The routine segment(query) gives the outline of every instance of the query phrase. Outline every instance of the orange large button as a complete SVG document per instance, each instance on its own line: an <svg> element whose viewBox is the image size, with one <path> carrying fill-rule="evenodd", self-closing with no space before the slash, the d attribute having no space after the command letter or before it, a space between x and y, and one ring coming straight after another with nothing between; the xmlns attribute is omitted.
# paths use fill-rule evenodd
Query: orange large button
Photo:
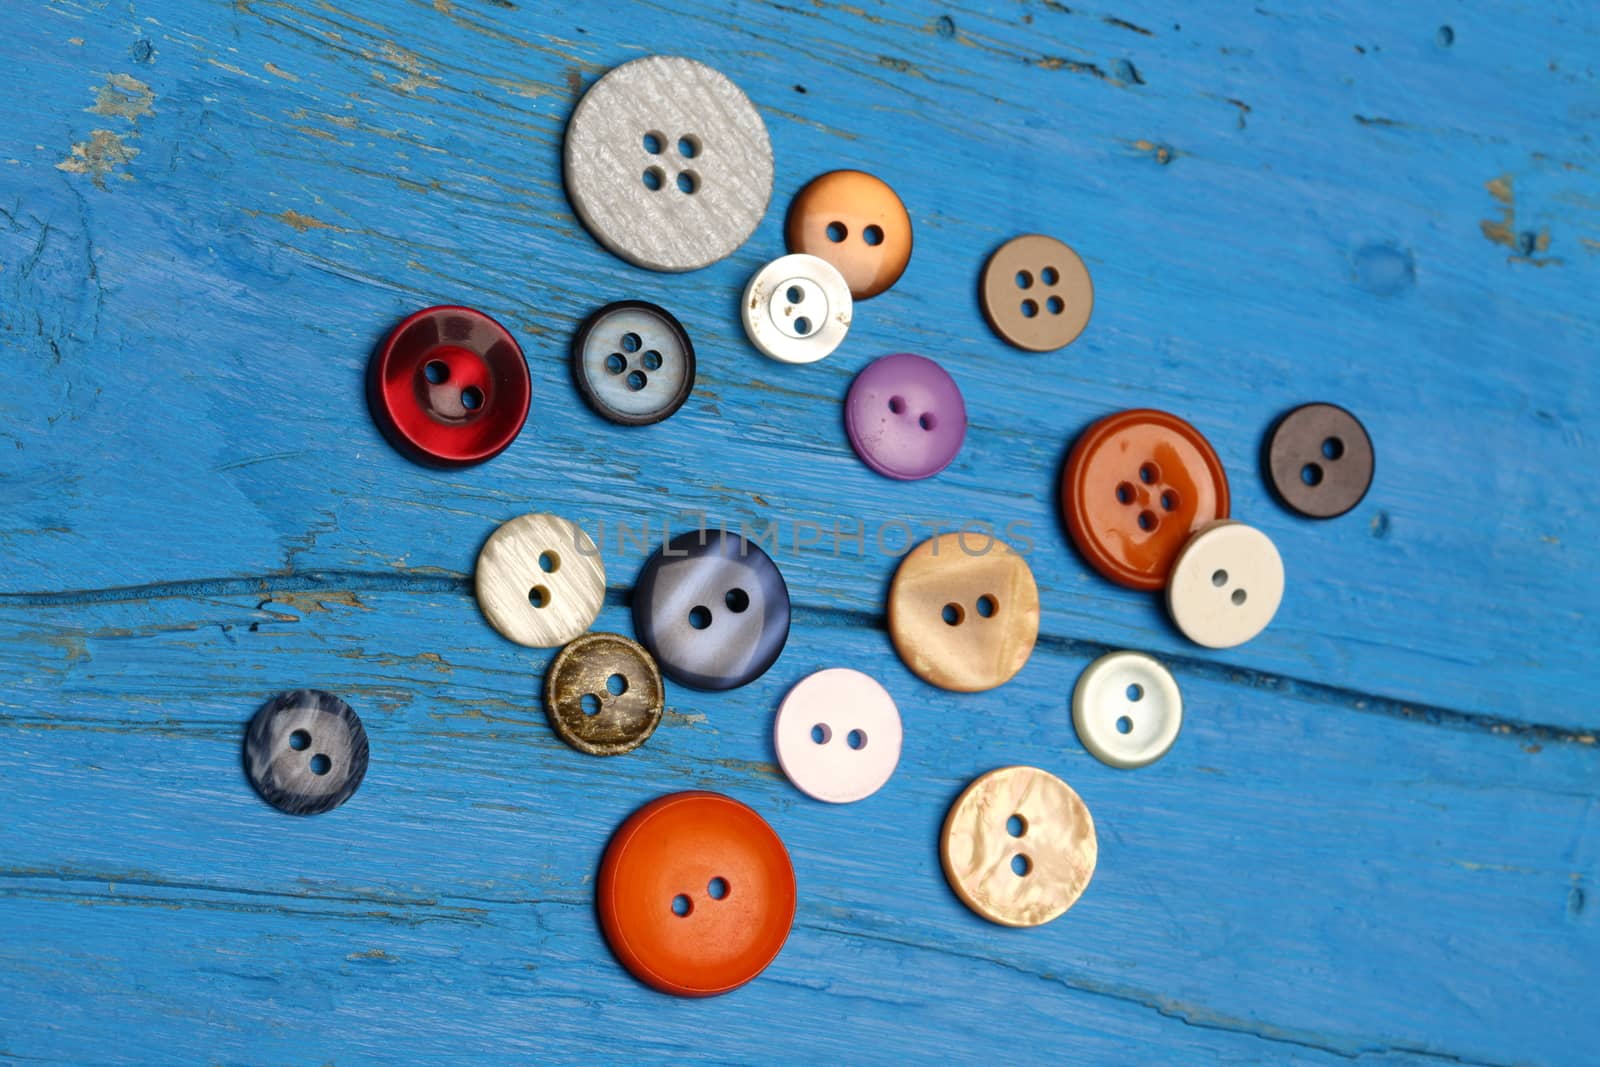
<svg viewBox="0 0 1600 1067"><path fill-rule="evenodd" d="M1082 555L1100 573L1119 584L1143 591L1164 587L1176 556L1192 532L1229 514L1230 499L1226 475L1215 450L1193 426L1173 415L1152 409L1135 409L1108 416L1091 425L1078 439L1069 455L1061 487L1062 510L1071 538Z"/></svg>
<svg viewBox="0 0 1600 1067"><path fill-rule="evenodd" d="M891 288L906 269L912 250L911 220L905 206L893 189L880 179L860 171L839 170L816 177L796 195L788 213L785 234L788 251L816 256L833 265L845 279L854 300L864 300Z"/></svg>
<svg viewBox="0 0 1600 1067"><path fill-rule="evenodd" d="M791 928L796 906L796 882L788 853L775 831L751 808L723 795L699 790L661 796L630 816L612 838L602 862L597 890L601 928L617 959L640 980L661 991L682 996L710 996L730 991L758 976L779 953Z"/></svg>

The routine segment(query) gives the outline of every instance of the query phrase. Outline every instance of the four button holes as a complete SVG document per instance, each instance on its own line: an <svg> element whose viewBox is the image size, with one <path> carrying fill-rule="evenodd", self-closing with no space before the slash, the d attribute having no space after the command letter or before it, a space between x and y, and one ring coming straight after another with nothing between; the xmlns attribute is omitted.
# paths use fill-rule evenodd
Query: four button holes
<svg viewBox="0 0 1600 1067"><path fill-rule="evenodd" d="M1060 281L1059 272L1052 266L1044 266L1040 272L1038 280L1044 290L1054 290ZM1045 299L1045 310L1052 315L1059 315L1064 312L1065 304L1061 296L1052 291ZM1028 270L1019 270L1015 277L1015 282L1019 290L1027 291L1033 288L1036 280ZM1022 315L1027 318L1033 318L1038 315L1040 308L1037 300L1031 297L1025 297L1020 306Z"/></svg>
<svg viewBox="0 0 1600 1067"><path fill-rule="evenodd" d="M700 154L702 146L698 137L692 134L685 134L676 141L676 151L683 160L692 160ZM661 190L666 184L666 170L662 165L652 163L642 174L643 184L652 192ZM674 184L683 193L693 195L700 188L700 178L695 170L686 168L677 172ZM643 147L650 156L660 156L664 154L665 138L660 132L650 131L643 135Z"/></svg>
<svg viewBox="0 0 1600 1067"><path fill-rule="evenodd" d="M644 343L637 333L629 332L622 335L620 342L621 351L615 352L606 357L605 365L608 372L616 376L628 371L625 383L629 389L636 392L645 388L648 383L647 371L659 370L663 364L663 358L658 350L652 349L645 350L639 357L639 367L629 371L629 355L639 352Z"/></svg>
<svg viewBox="0 0 1600 1067"><path fill-rule="evenodd" d="M707 884L707 896L714 901L721 901L729 895L731 888L727 880L718 876L712 878ZM693 901L688 894L681 893L672 897L671 906L673 913L679 917L686 917L693 913L694 907Z"/></svg>
<svg viewBox="0 0 1600 1067"><path fill-rule="evenodd" d="M1140 491L1130 482L1125 481L1116 486L1115 495L1119 503L1126 505L1136 505L1141 507L1137 520L1138 527L1147 533L1155 531L1160 525L1161 517L1154 509L1144 506ZM1140 483L1153 487L1162 485L1160 468L1153 461L1146 461L1137 469ZM1179 506L1179 498L1175 490L1162 486L1156 498L1162 511L1171 512ZM1144 493L1156 492L1153 488Z"/></svg>
<svg viewBox="0 0 1600 1067"><path fill-rule="evenodd" d="M312 738L308 731L301 729L296 729L289 735L288 742L290 748L297 751L307 750L312 745ZM332 762L326 754L316 753L309 758L308 765L313 774L320 776L325 775L331 770Z"/></svg>
<svg viewBox="0 0 1600 1067"><path fill-rule="evenodd" d="M1345 450L1342 440L1337 437L1330 437L1322 442L1321 450L1324 458L1331 462L1337 461L1343 457ZM1304 465L1301 472L1301 479L1308 486L1318 486L1324 481L1324 471L1322 465L1316 462L1311 462Z"/></svg>

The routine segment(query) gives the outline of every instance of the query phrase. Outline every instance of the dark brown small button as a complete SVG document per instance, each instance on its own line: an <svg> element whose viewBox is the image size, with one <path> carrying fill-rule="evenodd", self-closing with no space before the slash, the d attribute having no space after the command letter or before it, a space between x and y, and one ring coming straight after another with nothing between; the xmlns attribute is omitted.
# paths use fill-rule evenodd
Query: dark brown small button
<svg viewBox="0 0 1600 1067"><path fill-rule="evenodd" d="M1080 335L1089 321L1094 301L1093 285L1084 262L1070 247L1055 238L1036 234L1017 237L1001 246L986 263L980 287L981 305L989 324L1003 340L1021 349L1038 352L1050 351L1068 345Z"/></svg>
<svg viewBox="0 0 1600 1067"><path fill-rule="evenodd" d="M545 706L552 729L576 750L593 755L615 755L625 753L644 743L658 726L663 712L664 685L656 662L642 646L620 634L591 632L573 641L560 651L546 672Z"/></svg>
<svg viewBox="0 0 1600 1067"><path fill-rule="evenodd" d="M1325 402L1302 405L1283 416L1267 437L1264 459L1268 482L1279 499L1294 512L1310 518L1332 518L1350 511L1364 498L1373 478L1375 459L1371 441L1362 423L1347 410Z"/></svg>

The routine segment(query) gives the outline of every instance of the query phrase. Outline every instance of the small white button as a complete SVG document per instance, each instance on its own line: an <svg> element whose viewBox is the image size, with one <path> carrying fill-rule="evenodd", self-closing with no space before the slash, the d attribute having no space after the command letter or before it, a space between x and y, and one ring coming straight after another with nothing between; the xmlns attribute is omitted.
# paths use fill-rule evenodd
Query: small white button
<svg viewBox="0 0 1600 1067"><path fill-rule="evenodd" d="M833 352L848 333L852 315L852 299L846 280L832 264L812 255L790 254L765 264L749 281L743 295L742 314L745 330L752 344L767 356L782 362L798 364L816 362Z"/></svg>
<svg viewBox="0 0 1600 1067"><path fill-rule="evenodd" d="M897 766L902 744L902 723L894 701L882 685L866 674L850 669L835 668L817 672L799 682L783 700L775 720L775 749L784 772L797 788L814 798L833 803L849 803L872 795L888 781Z"/></svg>
<svg viewBox="0 0 1600 1067"><path fill-rule="evenodd" d="M1281 603L1285 582L1283 563L1274 543L1262 532L1239 522L1223 522L1211 525L1192 536L1180 552L1173 567L1167 591L1168 608L1175 624L1193 642L1211 648L1230 648L1256 637L1269 623Z"/></svg>
<svg viewBox="0 0 1600 1067"><path fill-rule="evenodd" d="M1162 664L1142 653L1122 651L1106 654L1089 665L1079 677L1072 698L1073 721L1080 740L1090 753L1109 766L1128 769L1144 766L1164 756L1178 736L1182 721L1182 696L1172 675Z"/></svg>

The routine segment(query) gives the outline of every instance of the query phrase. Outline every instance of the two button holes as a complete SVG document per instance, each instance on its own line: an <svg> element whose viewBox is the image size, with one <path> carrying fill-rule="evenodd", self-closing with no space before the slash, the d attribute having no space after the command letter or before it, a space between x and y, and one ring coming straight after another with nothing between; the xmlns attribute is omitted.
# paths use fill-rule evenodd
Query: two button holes
<svg viewBox="0 0 1600 1067"><path fill-rule="evenodd" d="M849 229L843 222L833 221L828 224L825 231L828 239L834 243L843 243L849 236ZM882 228L874 224L869 224L861 231L861 238L864 243L874 247L882 244L885 236Z"/></svg>
<svg viewBox="0 0 1600 1067"><path fill-rule="evenodd" d="M830 726L824 722L813 725L810 734L812 741L818 745L828 745L832 740L834 735ZM850 749L858 751L865 748L867 743L867 735L861 729L851 729L846 736L846 743Z"/></svg>
<svg viewBox="0 0 1600 1067"><path fill-rule="evenodd" d="M932 412L923 412L917 419L919 426L925 431L932 432L938 425L937 416ZM893 395L888 402L888 406L891 412L897 415L904 415L907 411L907 404L903 397Z"/></svg>
<svg viewBox="0 0 1600 1067"><path fill-rule="evenodd" d="M1161 471L1155 463L1148 461L1140 465L1137 476L1140 482L1151 487L1161 485ZM1122 505L1136 505L1140 503L1140 491L1130 482L1119 483L1115 491L1116 498ZM1146 507L1141 509L1137 519L1138 528L1148 533L1155 531L1162 520L1155 510ZM1170 512L1176 510L1179 505L1179 496L1172 488L1162 487L1157 498L1161 511Z"/></svg>
<svg viewBox="0 0 1600 1067"><path fill-rule="evenodd" d="M1136 704L1142 700L1144 693L1143 687L1133 682L1126 687L1125 694L1129 704ZM1116 719L1115 727L1120 734L1126 735L1131 733L1133 729L1133 720L1129 715L1123 714Z"/></svg>
<svg viewBox="0 0 1600 1067"><path fill-rule="evenodd" d="M619 673L614 673L607 678L606 685L606 692L613 697L618 697L626 693L629 689L629 683L625 676ZM598 693L587 693L580 698L580 706L586 716L595 716L601 711L603 699Z"/></svg>
<svg viewBox="0 0 1600 1067"><path fill-rule="evenodd" d="M431 360L425 364L423 370L426 380L432 385L444 385L450 377L450 368L443 360ZM461 390L459 397L460 405L468 411L474 411L482 407L484 400L484 393L476 386L469 386Z"/></svg>
<svg viewBox="0 0 1600 1067"><path fill-rule="evenodd" d="M795 314L806 301L806 293L799 285L791 285L786 289L785 296L788 305L783 312L787 316L792 316L792 323L795 333L799 336L805 336L812 331L812 323L809 317Z"/></svg>
<svg viewBox="0 0 1600 1067"><path fill-rule="evenodd" d="M707 896L713 901L720 901L726 899L731 891L731 887L727 880L719 876L711 879L707 886ZM694 903L688 894L680 893L672 898L671 907L673 913L679 917L688 917L694 910Z"/></svg>
<svg viewBox="0 0 1600 1067"><path fill-rule="evenodd" d="M726 592L724 602L728 610L736 614L741 614L750 608L750 598L747 592L741 588L735 587ZM697 630L704 630L711 625L713 618L711 610L703 605L695 605L688 614L688 620L691 627Z"/></svg>
<svg viewBox="0 0 1600 1067"><path fill-rule="evenodd" d="M288 741L290 748L297 751L304 751L310 748L313 739L307 730L297 729L290 734ZM311 756L308 762L309 768L313 774L320 776L327 774L331 768L331 760L326 754L316 753Z"/></svg>
<svg viewBox="0 0 1600 1067"><path fill-rule="evenodd" d="M1301 472L1302 481L1308 486L1316 486L1321 484L1324 479L1324 471L1322 465L1316 462L1311 462L1304 465ZM1337 437L1330 437L1323 442L1321 449L1324 458L1330 462L1338 461L1344 454L1345 450L1342 440Z"/></svg>
<svg viewBox="0 0 1600 1067"><path fill-rule="evenodd" d="M1027 831L1028 827L1027 820L1019 814L1014 814L1006 821L1006 830L1011 837L1020 839ZM1031 871L1032 865L1031 859L1024 853L1018 852L1012 856L1010 863L1012 871L1019 877L1025 876Z"/></svg>
<svg viewBox="0 0 1600 1067"><path fill-rule="evenodd" d="M698 137L692 134L684 134L676 143L677 154L685 161L692 160L700 154L702 146ZM662 165L652 163L643 173L643 184L652 192L661 190L666 184L666 170ZM681 192L692 195L700 188L700 180L696 171L687 167L676 173L675 184ZM657 131L649 131L643 135L643 147L650 156L663 156L666 137Z"/></svg>
<svg viewBox="0 0 1600 1067"><path fill-rule="evenodd" d="M1054 289L1060 281L1059 272L1052 266L1044 266L1040 272L1038 281L1044 289ZM1061 296L1052 292L1045 300L1045 308L1051 315L1059 315L1063 313L1065 305ZM1032 289L1036 281L1029 271L1021 270L1015 275L1015 282L1019 290L1026 291ZM1037 317L1040 309L1037 301L1031 297L1025 297L1021 302L1020 308L1023 316L1027 318Z"/></svg>
<svg viewBox="0 0 1600 1067"><path fill-rule="evenodd" d="M608 355L605 362L606 370L613 375L620 375L627 371L625 385L632 391L641 391L648 383L647 371L652 372L660 369L663 364L663 359L659 351L652 349L646 350L638 357L640 365L630 370L629 356L640 352L644 343L638 334L629 332L622 335L619 346L621 350Z"/></svg>
<svg viewBox="0 0 1600 1067"><path fill-rule="evenodd" d="M1218 569L1212 573L1211 579L1213 586L1220 588L1224 587L1228 584L1229 578L1228 572L1224 569ZM1233 589L1229 599L1236 606L1242 606L1247 600L1247 592L1243 587Z"/></svg>
<svg viewBox="0 0 1600 1067"><path fill-rule="evenodd" d="M941 615L946 625L957 626L965 622L966 614L962 604L952 602L946 604L942 610ZM987 619L997 615L999 605L997 599L992 595L986 594L979 597L974 606L979 617Z"/></svg>
<svg viewBox="0 0 1600 1067"><path fill-rule="evenodd" d="M533 607L542 609L551 603L552 596L548 587L542 584L536 584L530 588L528 595L529 602ZM540 554L537 561L540 571L545 573L552 574L559 570L561 563L560 557L553 551L545 551Z"/></svg>

